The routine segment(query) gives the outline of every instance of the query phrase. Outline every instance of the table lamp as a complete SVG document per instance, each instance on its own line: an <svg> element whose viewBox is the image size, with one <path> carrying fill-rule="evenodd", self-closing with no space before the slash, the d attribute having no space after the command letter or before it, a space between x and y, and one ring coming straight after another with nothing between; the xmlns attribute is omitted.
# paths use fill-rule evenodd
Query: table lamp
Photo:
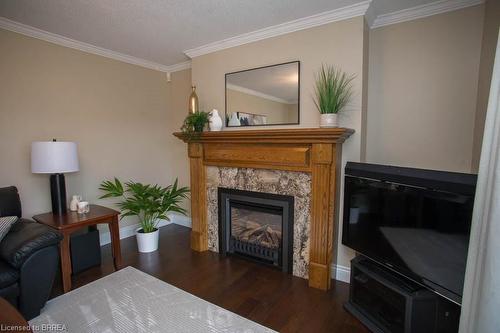
<svg viewBox="0 0 500 333"><path fill-rule="evenodd" d="M66 193L64 173L74 172L79 171L79 165L77 151L77 144L73 142L59 142L54 139L52 142L33 142L31 148L31 167L32 173L43 174L50 174L50 182L52 206L52 212L55 214L64 214L67 210L66 199L67 201Z"/></svg>

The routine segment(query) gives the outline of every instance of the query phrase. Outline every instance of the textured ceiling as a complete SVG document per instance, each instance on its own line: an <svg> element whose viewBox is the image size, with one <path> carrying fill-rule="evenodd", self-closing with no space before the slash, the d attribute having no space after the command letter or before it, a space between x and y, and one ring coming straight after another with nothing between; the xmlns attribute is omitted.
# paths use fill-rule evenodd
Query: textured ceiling
<svg viewBox="0 0 500 333"><path fill-rule="evenodd" d="M398 11L405 9L410 8L429 3L436 2L436 0L372 0L373 4L373 11L375 16L381 15Z"/></svg>
<svg viewBox="0 0 500 333"><path fill-rule="evenodd" d="M165 65L171 65L188 60L183 51L209 43L296 19L362 2L362 0L210 0L52 0L0 0L0 16L40 29L117 52ZM434 0L372 0L373 12L378 15L430 2Z"/></svg>

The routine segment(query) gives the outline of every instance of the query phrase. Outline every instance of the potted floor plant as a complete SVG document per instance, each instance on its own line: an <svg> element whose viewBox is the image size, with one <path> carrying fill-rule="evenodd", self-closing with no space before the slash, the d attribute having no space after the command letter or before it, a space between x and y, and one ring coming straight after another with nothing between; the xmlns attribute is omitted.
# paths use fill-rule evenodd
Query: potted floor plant
<svg viewBox="0 0 500 333"><path fill-rule="evenodd" d="M315 94L314 102L321 115L320 122L320 127L338 127L338 115L350 100L352 96L352 82L355 77L344 72L343 71L332 66L328 66L322 65L321 69L316 73L315 80Z"/></svg>
<svg viewBox="0 0 500 333"><path fill-rule="evenodd" d="M185 215L187 211L180 206L181 201L187 198L189 191L188 187L178 187L177 178L172 186L162 187L158 185L145 185L141 183L129 181L123 185L119 179L114 178L114 181L106 180L101 183L99 189L105 193L99 198L122 198L117 204L121 211L121 218L128 216L138 216L140 226L136 231L139 252L145 253L157 250L159 233L158 224L160 220L169 220L168 212L176 212Z"/></svg>

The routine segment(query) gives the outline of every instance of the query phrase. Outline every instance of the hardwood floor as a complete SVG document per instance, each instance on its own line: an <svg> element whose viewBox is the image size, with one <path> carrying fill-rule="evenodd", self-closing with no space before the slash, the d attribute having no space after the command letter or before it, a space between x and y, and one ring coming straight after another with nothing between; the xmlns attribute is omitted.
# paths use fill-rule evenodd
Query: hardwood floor
<svg viewBox="0 0 500 333"><path fill-rule="evenodd" d="M348 299L349 285L338 281L332 281L333 288L329 293L307 287L307 281L255 263L235 257L223 258L212 252L199 253L191 250L189 244L189 228L176 225L170 225L160 229L160 240L159 251L149 254L138 254L134 236L121 241L124 266L132 266L210 302L280 332L354 332L369 332L360 322L343 309L343 303ZM114 272L109 245L102 247L103 262L101 267L92 268L73 277L73 289ZM58 296L62 291L60 277L57 277L52 296Z"/></svg>

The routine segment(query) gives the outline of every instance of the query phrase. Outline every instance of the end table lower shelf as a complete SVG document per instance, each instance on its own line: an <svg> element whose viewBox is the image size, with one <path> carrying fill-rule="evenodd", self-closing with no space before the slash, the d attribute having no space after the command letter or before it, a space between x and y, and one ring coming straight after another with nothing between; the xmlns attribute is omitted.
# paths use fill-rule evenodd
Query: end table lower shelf
<svg viewBox="0 0 500 333"><path fill-rule="evenodd" d="M71 278L72 270L70 248L70 235L74 232L82 228L89 226L94 226L98 224L107 224L109 228L110 232L112 247L112 253L114 261L114 266L116 270L120 269L122 264L119 229L119 212L109 208L97 205L90 205L90 209L89 213L83 214L78 214L75 212L70 212L60 215L48 213L33 216L34 220L55 229L63 235L63 239L60 245L60 255L63 290L65 293L71 290Z"/></svg>

